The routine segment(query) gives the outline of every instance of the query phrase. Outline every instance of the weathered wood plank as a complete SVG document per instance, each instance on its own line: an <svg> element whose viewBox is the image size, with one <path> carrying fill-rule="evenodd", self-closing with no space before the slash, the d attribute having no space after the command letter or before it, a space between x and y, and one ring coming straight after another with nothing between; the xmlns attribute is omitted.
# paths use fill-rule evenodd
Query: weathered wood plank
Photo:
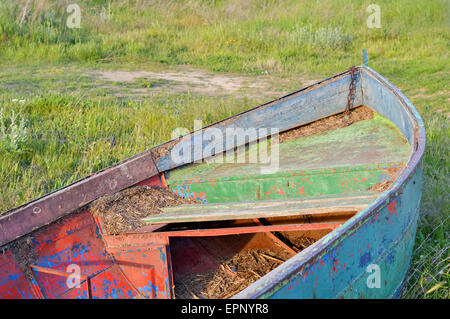
<svg viewBox="0 0 450 319"><path fill-rule="evenodd" d="M348 193L334 194L318 196L309 196L303 199L271 200L240 202L217 203L205 204L186 204L175 206L162 208L163 212L195 211L200 210L207 211L205 210L236 209L250 209L256 207L269 207L278 206L284 203L286 204L321 203L325 204L331 202L348 201L354 199L364 199L368 198L372 199L377 197L380 194L370 191L368 192Z"/></svg>
<svg viewBox="0 0 450 319"><path fill-rule="evenodd" d="M224 204L186 205L163 209L163 214L155 215L143 219L145 222L153 224L164 223L191 222L228 220L279 217L321 214L352 211L356 212L364 208L377 198L380 194L370 194L368 195L306 200L265 201L242 203L228 203Z"/></svg>
<svg viewBox="0 0 450 319"><path fill-rule="evenodd" d="M0 218L0 246L5 244L36 229L52 222L76 210L101 196L114 193L158 174L157 169L150 152L145 152L79 181L48 195L3 214Z"/></svg>

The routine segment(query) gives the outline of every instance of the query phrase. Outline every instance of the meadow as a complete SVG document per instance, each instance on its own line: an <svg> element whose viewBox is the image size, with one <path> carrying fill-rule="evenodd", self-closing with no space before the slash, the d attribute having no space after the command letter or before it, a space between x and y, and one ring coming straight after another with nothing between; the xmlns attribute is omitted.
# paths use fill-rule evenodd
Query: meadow
<svg viewBox="0 0 450 319"><path fill-rule="evenodd" d="M302 87L314 80L330 76L362 63L361 50L366 47L369 55L369 65L402 90L420 112L426 125L427 135L421 216L411 268L402 294L402 298L448 298L450 289L449 136L450 95L449 90L449 2L444 0L363 1L359 0L307 1L224 1L92 0L78 1L80 9L80 28L69 28L67 6L74 0L2 0L0 6L0 210L4 211L64 186L78 179L167 140L175 127L192 128L194 119L201 119L204 124L209 124ZM228 85L207 91L199 86L180 86L176 80L167 79L167 72L179 73L187 67L189 71L185 83L192 74L205 79L206 86L219 78ZM373 2L381 8L381 28L369 28L366 22L370 14L366 9ZM157 82L141 70L166 75ZM231 87L234 82L245 83L241 89ZM264 83L256 89L252 83Z"/></svg>

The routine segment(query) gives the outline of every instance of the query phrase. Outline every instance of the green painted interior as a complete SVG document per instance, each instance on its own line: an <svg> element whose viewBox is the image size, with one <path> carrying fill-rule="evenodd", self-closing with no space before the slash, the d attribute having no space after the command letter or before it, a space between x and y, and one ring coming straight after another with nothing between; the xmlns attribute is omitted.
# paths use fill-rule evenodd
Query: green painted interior
<svg viewBox="0 0 450 319"><path fill-rule="evenodd" d="M373 119L360 121L346 127L327 131L322 133L284 142L279 144L279 170L272 174L261 174L262 163L207 163L191 164L172 171L166 175L166 180L170 188L181 195L191 197L206 203L250 201L297 198L354 192L365 192L374 184L383 180L390 180L394 171L398 172L408 160L411 149L405 138L394 124L376 113ZM246 151L246 156L257 151L258 144L253 144Z"/></svg>

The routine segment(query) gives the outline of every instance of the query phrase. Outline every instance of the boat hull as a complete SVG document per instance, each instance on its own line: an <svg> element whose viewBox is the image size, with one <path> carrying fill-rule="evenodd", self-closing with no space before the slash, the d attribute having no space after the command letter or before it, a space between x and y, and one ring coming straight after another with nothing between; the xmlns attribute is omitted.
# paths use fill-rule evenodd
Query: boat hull
<svg viewBox="0 0 450 319"><path fill-rule="evenodd" d="M391 188L384 192L373 204L361 211L341 226L295 256L254 284L238 294L233 298L388 298L398 296L409 266L415 240L422 188L422 171L425 142L425 129L422 119L409 100L388 81L369 68L363 68L362 77L362 102L394 122L412 146L412 154L406 166Z"/></svg>
<svg viewBox="0 0 450 319"><path fill-rule="evenodd" d="M166 186L165 173L187 163L174 163L168 155L156 158L150 150L44 197L17 208L0 217L0 255L0 298L174 298L169 237L159 236L151 230L113 235L103 233L101 222L89 213L86 204L95 198L133 185ZM420 116L404 95L372 69L359 67L355 97L356 105L366 105L391 121L398 127L411 146L411 155L406 165L390 187L369 205L338 227L239 293L233 298L387 298L397 296L409 266L416 233L422 187L422 167L425 142L425 130ZM290 95L210 126L224 130L228 127L258 125L265 128L275 119L283 131L344 111L347 100L347 91L350 76L345 72ZM33 240L29 243L31 260L25 268L14 252L15 238L24 238L31 234ZM167 155L175 145L190 142L196 133L165 144ZM72 287L73 271L73 265L80 266L79 284ZM189 163L202 158L200 153L194 153Z"/></svg>

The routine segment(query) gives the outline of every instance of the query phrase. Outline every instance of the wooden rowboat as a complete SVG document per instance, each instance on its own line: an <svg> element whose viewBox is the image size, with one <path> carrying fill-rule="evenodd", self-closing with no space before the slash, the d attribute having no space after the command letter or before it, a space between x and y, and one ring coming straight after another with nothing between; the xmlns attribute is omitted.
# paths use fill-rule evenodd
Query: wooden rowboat
<svg viewBox="0 0 450 319"><path fill-rule="evenodd" d="M177 289L197 276L223 268L236 282L243 280L242 273L222 261L243 252L256 251L269 263L276 264L267 274L248 269L257 278L237 291L223 286L221 298L384 298L397 296L409 266L417 224L422 183L421 173L425 142L425 131L421 117L406 97L384 78L368 67L361 66L321 81L296 92L155 147L52 193L0 215L0 298L167 298L184 297ZM111 233L105 230L104 220L91 212L89 204L102 196L117 193L133 186L157 186L167 188L183 197L195 199L198 203L163 208L162 213L144 218L146 225L125 232ZM271 157L269 163L258 161L224 162L220 155L236 149L249 158L269 145ZM224 135L235 128L234 143L213 143L212 136ZM295 239L310 238L315 242L300 249ZM198 292L186 287L192 298L201 297ZM280 131L277 135L269 127Z"/></svg>

